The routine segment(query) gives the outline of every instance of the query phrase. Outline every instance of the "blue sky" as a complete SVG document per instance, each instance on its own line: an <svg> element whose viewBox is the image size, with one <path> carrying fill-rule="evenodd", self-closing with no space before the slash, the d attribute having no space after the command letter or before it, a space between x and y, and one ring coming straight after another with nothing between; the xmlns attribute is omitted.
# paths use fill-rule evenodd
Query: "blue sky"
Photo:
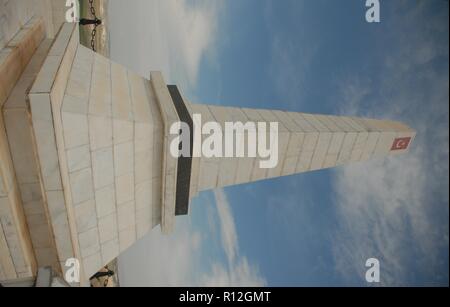
<svg viewBox="0 0 450 307"><path fill-rule="evenodd" d="M192 201L190 216L177 219L177 231L172 237L163 237L155 230L120 258L121 280L124 285L257 285L280 286L371 286L365 282L365 261L374 256L381 262L381 285L448 285L449 196L448 189L449 66L448 57L448 2L439 0L421 1L381 1L381 24L370 24L365 21L365 1L293 1L161 1L127 0L127 12L133 19L116 19L126 10L119 0L111 0L111 57L147 77L150 70L162 70L167 80L180 86L188 99L194 102L318 113L366 116L401 120L418 130L418 136L410 155L228 188L204 193Z"/></svg>

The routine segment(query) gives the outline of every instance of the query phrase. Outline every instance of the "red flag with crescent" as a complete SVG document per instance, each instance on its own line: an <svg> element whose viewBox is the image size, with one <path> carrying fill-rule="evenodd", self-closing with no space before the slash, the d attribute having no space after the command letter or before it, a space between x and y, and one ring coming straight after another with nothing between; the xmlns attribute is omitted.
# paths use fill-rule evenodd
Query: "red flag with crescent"
<svg viewBox="0 0 450 307"><path fill-rule="evenodd" d="M391 151L400 150L406 150L408 147L411 141L411 137L407 137L403 138L399 138L395 139L391 149Z"/></svg>

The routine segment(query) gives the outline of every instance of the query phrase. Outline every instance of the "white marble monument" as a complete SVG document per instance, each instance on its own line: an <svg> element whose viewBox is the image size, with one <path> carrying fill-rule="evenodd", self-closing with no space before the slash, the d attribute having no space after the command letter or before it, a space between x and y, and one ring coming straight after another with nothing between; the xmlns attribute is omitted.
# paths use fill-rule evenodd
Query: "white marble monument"
<svg viewBox="0 0 450 307"><path fill-rule="evenodd" d="M160 72L153 72L144 78L80 45L77 25L63 22L54 38L45 31L49 28L44 19L36 16L26 21L14 35L2 40L0 56L0 227L0 281L33 278L40 267L51 266L60 276L64 276L66 259L78 258L81 265L81 285L87 285L90 277L152 229L160 225L162 233L169 233L175 228L175 216L189 213L189 200L201 191L337 166L407 152L415 135L412 129L398 122L350 117L296 113L282 111L224 107L191 103L182 97L175 86L167 86ZM279 163L272 169L259 168L256 158L177 158L171 155L169 148L173 137L169 132L171 125L178 121L192 123L193 114L201 114L203 119L223 124L228 121L279 122Z"/></svg>

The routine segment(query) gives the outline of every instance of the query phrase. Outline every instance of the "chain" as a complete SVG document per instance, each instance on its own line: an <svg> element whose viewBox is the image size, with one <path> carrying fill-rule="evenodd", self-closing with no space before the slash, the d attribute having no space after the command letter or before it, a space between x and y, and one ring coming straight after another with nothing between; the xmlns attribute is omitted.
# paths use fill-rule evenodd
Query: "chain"
<svg viewBox="0 0 450 307"><path fill-rule="evenodd" d="M95 22L91 35L91 48L94 52L96 51L95 46L95 41L97 32L97 28L98 24L96 23ZM92 16L97 23L98 20L94 5L94 0L89 0L90 10Z"/></svg>

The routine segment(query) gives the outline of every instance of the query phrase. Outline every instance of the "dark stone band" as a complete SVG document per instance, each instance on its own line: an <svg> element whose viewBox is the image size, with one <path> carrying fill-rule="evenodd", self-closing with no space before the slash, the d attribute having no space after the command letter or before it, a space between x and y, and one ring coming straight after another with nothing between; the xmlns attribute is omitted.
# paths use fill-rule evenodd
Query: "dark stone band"
<svg viewBox="0 0 450 307"><path fill-rule="evenodd" d="M175 215L187 215L189 210L190 185L192 164L193 142L193 120L176 85L168 85L168 89L177 112L180 120L188 125L190 129L190 157L182 157L178 158L176 196L176 202Z"/></svg>

